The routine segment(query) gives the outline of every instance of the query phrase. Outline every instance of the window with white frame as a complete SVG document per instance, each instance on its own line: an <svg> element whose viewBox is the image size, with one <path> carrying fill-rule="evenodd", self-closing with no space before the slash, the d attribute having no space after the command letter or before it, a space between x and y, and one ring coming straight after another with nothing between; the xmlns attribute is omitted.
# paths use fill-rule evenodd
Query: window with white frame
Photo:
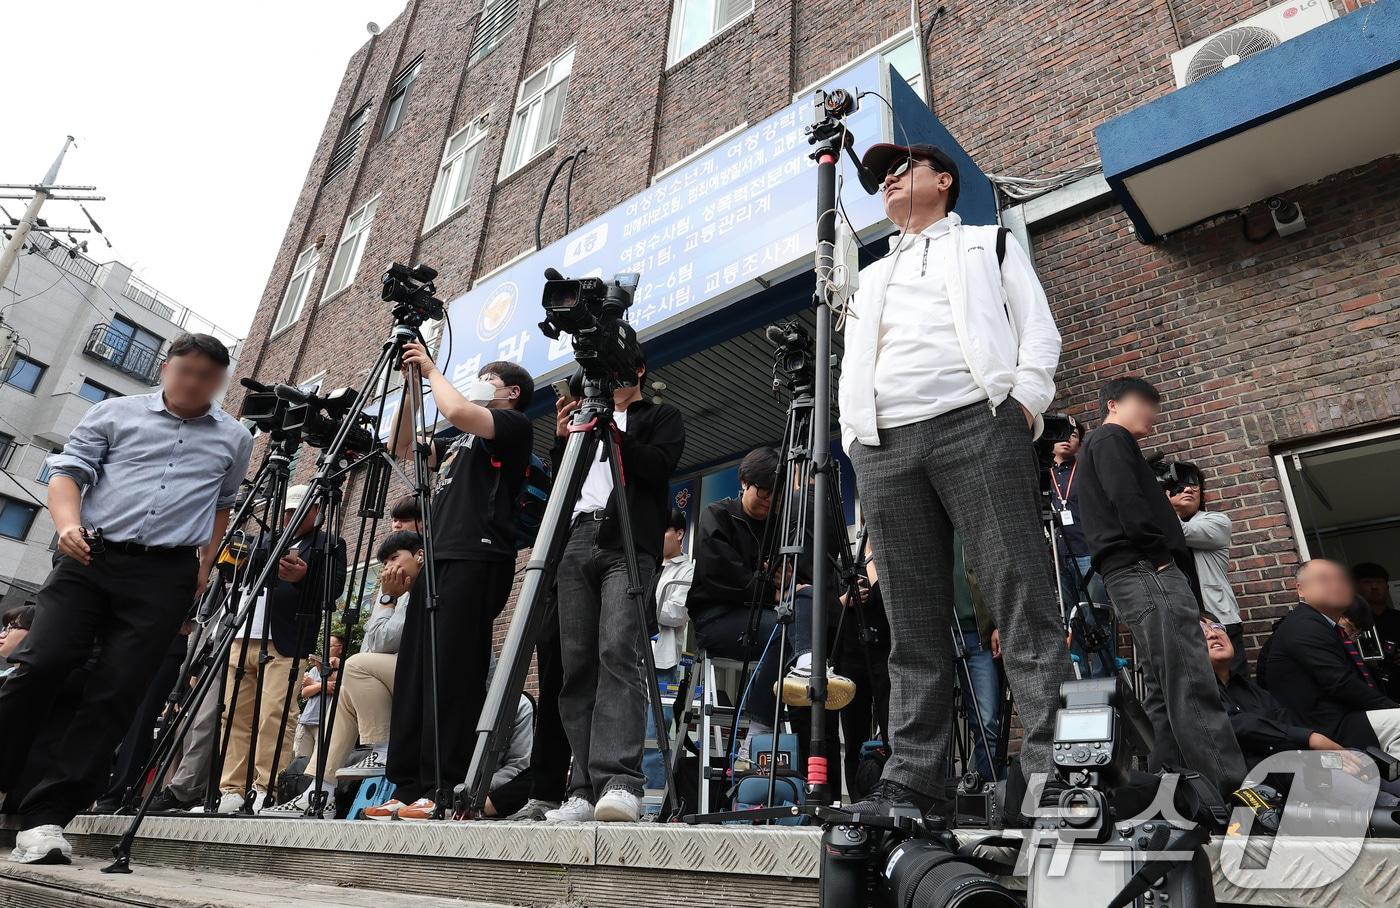
<svg viewBox="0 0 1400 908"><path fill-rule="evenodd" d="M923 71L923 63L920 57L918 42L912 35L880 52L882 61L892 66L920 98L925 101L922 75Z"/></svg>
<svg viewBox="0 0 1400 908"><path fill-rule="evenodd" d="M754 0L676 0L668 52L668 65L678 62L708 42L717 35L753 11Z"/></svg>
<svg viewBox="0 0 1400 908"><path fill-rule="evenodd" d="M486 135L486 117L483 116L451 137L447 144L430 199L425 226L425 230L440 224L465 206L469 200L472 185Z"/></svg>
<svg viewBox="0 0 1400 908"><path fill-rule="evenodd" d="M367 243L378 199L376 197L354 212L347 221L342 237L336 249L323 297L328 298L349 286L354 280L362 254Z"/></svg>
<svg viewBox="0 0 1400 908"><path fill-rule="evenodd" d="M302 252L296 260L292 274L277 313L272 330L273 334L280 331L296 321L303 310L319 261L320 249L312 246Z"/></svg>
<svg viewBox="0 0 1400 908"><path fill-rule="evenodd" d="M903 35L886 42L874 50L862 55L854 61L794 94L794 100L810 100L813 91L821 86L841 84L846 74L874 55L894 69L920 98L925 100L923 85L923 67L917 41L913 35L906 31Z"/></svg>
<svg viewBox="0 0 1400 908"><path fill-rule="evenodd" d="M555 143L562 122L574 52L571 48L549 64L536 71L523 81L520 87L502 168L503 177L517 170L536 155Z"/></svg>

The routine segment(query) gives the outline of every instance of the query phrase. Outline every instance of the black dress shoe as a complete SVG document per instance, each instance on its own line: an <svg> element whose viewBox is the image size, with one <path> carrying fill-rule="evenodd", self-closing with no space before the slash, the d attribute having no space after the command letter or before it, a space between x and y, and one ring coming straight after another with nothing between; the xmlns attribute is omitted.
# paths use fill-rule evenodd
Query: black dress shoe
<svg viewBox="0 0 1400 908"><path fill-rule="evenodd" d="M933 808L935 800L932 796L921 793L900 783L889 780L881 780L866 798L858 802L843 806L843 810L852 814L863 814L873 816L889 817L901 813L925 815Z"/></svg>

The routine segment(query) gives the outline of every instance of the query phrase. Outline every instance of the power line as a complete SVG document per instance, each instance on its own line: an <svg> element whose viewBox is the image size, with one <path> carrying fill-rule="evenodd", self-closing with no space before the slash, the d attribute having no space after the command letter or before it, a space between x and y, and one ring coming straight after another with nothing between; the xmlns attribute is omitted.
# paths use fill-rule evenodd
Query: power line
<svg viewBox="0 0 1400 908"><path fill-rule="evenodd" d="M0 472L11 480L30 500L35 502L41 509L47 509L47 504L36 497L26 489L20 479L13 475L6 469L0 468Z"/></svg>

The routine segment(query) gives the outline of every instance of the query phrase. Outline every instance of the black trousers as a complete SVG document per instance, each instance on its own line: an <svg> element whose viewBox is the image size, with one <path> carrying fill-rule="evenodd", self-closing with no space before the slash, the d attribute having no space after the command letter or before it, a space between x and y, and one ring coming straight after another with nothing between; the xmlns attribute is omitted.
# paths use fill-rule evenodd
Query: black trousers
<svg viewBox="0 0 1400 908"><path fill-rule="evenodd" d="M536 711L536 725L529 772L531 783L529 798L553 802L562 802L567 788L570 762L572 754L559 712L559 696L563 686L563 669L556 594L551 590L536 645L538 692ZM499 814L501 805L492 797Z"/></svg>
<svg viewBox="0 0 1400 908"><path fill-rule="evenodd" d="M433 746L435 724L441 749L441 783L447 790L464 781L476 740L476 727L485 697L491 655L493 621L504 608L514 581L514 562L449 559L436 562L439 709L434 712L430 673L432 668L429 618L423 596L410 599L395 674L386 777L396 785L395 797L405 803L434 795L435 765Z"/></svg>
<svg viewBox="0 0 1400 908"><path fill-rule="evenodd" d="M105 783L113 752L127 730L193 600L198 570L192 549L169 553L140 555L107 550L86 567L65 556L56 554L52 571L39 592L33 628L11 660L20 665L0 688L0 725L8 734L40 736L56 718L50 709L66 676L86 662L98 646L82 695L42 780L27 795L19 808L22 829L51 824L62 826L91 804ZM0 788L4 788L21 768L8 758L0 768Z"/></svg>
<svg viewBox="0 0 1400 908"><path fill-rule="evenodd" d="M121 744L106 792L98 800L120 802L129 788L142 784L139 774L153 748L155 729L171 692L179 679L179 673L187 653L187 636L177 634L172 640Z"/></svg>

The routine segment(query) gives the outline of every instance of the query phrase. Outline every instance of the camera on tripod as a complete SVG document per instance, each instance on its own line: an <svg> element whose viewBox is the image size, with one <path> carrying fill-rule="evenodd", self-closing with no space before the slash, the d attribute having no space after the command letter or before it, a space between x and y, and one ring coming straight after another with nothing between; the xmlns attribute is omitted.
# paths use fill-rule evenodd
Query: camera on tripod
<svg viewBox="0 0 1400 908"><path fill-rule="evenodd" d="M815 380L813 339L809 331L801 322L793 320L772 325L766 329L766 337L775 347L774 376L773 388L775 392L788 385L798 391L811 388Z"/></svg>
<svg viewBox="0 0 1400 908"><path fill-rule="evenodd" d="M443 302L435 296L436 289L433 283L438 274L436 269L421 263L412 267L395 262L383 273L381 296L384 301L395 303L392 313L396 321L416 327L428 320L442 320L445 316L445 307Z"/></svg>
<svg viewBox="0 0 1400 908"><path fill-rule="evenodd" d="M639 277L636 273L619 273L611 282L595 277L568 279L552 268L547 270L542 302L547 317L538 325L545 336L557 340L563 332L570 334L576 359L587 378L608 383L616 387L626 387L637 384L637 370L643 363L642 350L634 329L623 315L632 304Z"/></svg>
<svg viewBox="0 0 1400 908"><path fill-rule="evenodd" d="M344 420L353 420L346 442L345 452L352 457L362 457L372 451L377 443L373 430L374 419L357 408L359 396L355 389L343 388L321 395L287 384L264 385L245 378L242 383L252 390L244 398L241 417L279 441L298 438L317 448L329 448Z"/></svg>

